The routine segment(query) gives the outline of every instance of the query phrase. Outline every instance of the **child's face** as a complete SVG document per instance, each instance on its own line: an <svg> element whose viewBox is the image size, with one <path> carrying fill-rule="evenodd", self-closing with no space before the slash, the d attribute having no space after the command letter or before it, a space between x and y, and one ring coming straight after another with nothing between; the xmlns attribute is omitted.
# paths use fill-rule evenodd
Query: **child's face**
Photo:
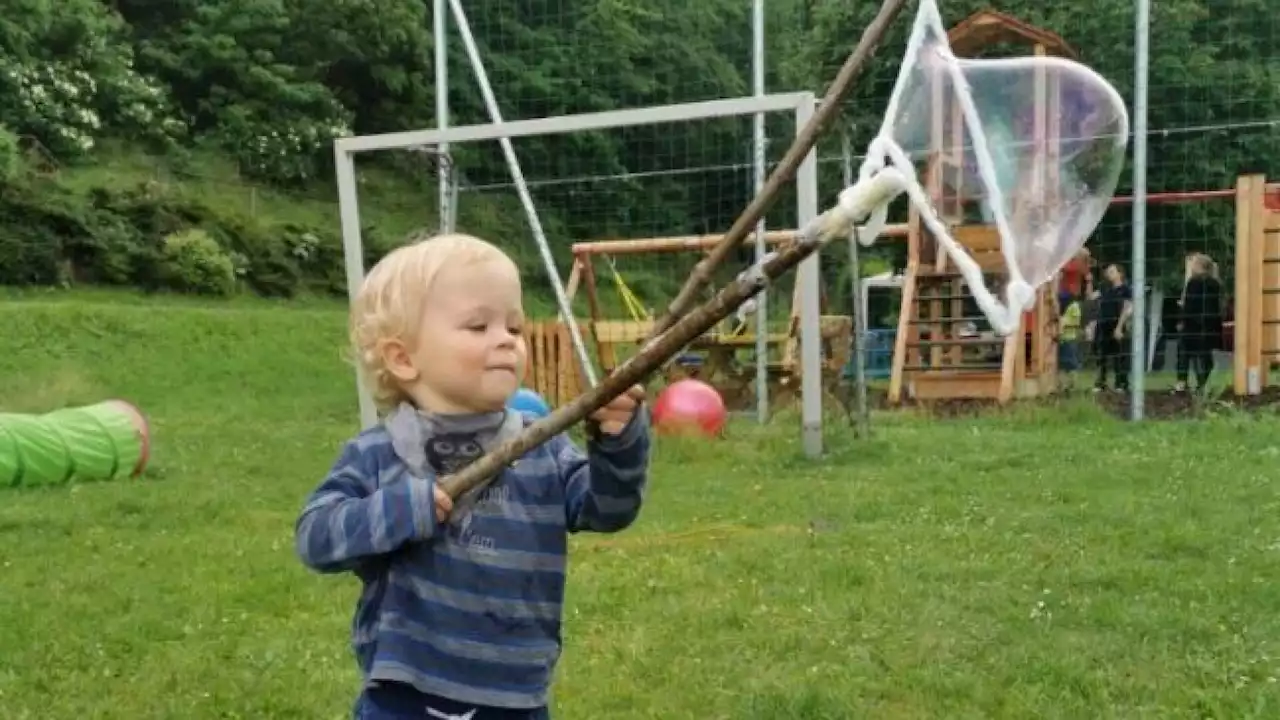
<svg viewBox="0 0 1280 720"><path fill-rule="evenodd" d="M508 259L494 259L447 268L438 275L428 296L419 331L417 345L409 355L418 377L404 388L420 409L443 413L485 412L501 410L519 386L525 367L527 351L522 334L524 319L518 270Z"/></svg>

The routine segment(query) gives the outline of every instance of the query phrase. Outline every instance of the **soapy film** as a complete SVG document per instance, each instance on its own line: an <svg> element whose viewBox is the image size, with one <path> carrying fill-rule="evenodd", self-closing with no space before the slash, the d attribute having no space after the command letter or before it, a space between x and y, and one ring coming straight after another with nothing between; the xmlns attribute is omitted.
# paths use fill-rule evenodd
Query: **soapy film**
<svg viewBox="0 0 1280 720"><path fill-rule="evenodd" d="M1002 59L956 59L951 53L936 8L921 7L881 133L904 151L944 221L996 225L1007 265L1031 288L1048 281L1077 253L1100 222L1117 188L1130 130L1123 99L1107 81L1087 67L1067 59L1039 56ZM928 179L931 164L938 174L932 183Z"/></svg>

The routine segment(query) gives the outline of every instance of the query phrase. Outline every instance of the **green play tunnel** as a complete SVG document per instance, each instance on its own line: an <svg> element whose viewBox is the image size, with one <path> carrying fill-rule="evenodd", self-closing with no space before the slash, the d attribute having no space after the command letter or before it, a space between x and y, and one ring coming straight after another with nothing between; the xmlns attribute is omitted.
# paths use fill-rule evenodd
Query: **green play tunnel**
<svg viewBox="0 0 1280 720"><path fill-rule="evenodd" d="M141 474L148 460L150 447L149 428L145 417L132 404L119 400L110 400L88 406L64 409L41 415L0 413L0 486L36 486L78 481L108 480Z"/></svg>

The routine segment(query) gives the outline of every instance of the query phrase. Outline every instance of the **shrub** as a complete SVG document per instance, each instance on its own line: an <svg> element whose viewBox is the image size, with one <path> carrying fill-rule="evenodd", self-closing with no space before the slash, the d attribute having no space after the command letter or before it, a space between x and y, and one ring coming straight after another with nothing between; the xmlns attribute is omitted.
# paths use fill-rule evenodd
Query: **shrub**
<svg viewBox="0 0 1280 720"><path fill-rule="evenodd" d="M206 232L200 229L191 229L165 236L162 253L164 276L170 289L207 295L227 296L233 294L236 288L236 268L229 254Z"/></svg>
<svg viewBox="0 0 1280 720"><path fill-rule="evenodd" d="M161 183L149 182L122 188L95 187L86 194L71 191L54 179L24 174L11 183L0 182L0 285L60 285L80 283L223 295L242 288L265 297L292 297L302 292L339 296L346 294L345 262L340 233L334 227L289 223L269 223L247 214L216 208ZM365 267L372 267L385 253L403 241L375 226L365 226L363 236Z"/></svg>
<svg viewBox="0 0 1280 720"><path fill-rule="evenodd" d="M249 288L263 297L294 297L302 283L302 273L282 239L267 226L251 217L223 215L210 227L222 244L230 250L240 264L240 271Z"/></svg>
<svg viewBox="0 0 1280 720"><path fill-rule="evenodd" d="M6 184L13 181L20 175L23 165L22 152L18 137L5 126L0 125L0 184Z"/></svg>

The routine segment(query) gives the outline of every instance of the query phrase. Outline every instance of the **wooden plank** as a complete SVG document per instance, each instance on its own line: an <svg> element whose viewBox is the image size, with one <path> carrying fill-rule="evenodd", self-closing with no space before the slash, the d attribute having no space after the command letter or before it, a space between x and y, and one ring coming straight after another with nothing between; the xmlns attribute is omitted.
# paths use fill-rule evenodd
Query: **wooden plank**
<svg viewBox="0 0 1280 720"><path fill-rule="evenodd" d="M910 209L910 222L911 230L908 240L908 261L901 289L901 301L899 318L891 364L890 382L887 399L890 404L900 404L902 396L905 368L909 350L909 335L916 326L913 321L917 319L915 296L919 262L920 220L914 206Z"/></svg>
<svg viewBox="0 0 1280 720"><path fill-rule="evenodd" d="M1261 175L1253 176L1249 204L1251 233L1252 237L1250 249L1250 281L1253 287L1258 288L1250 305L1249 323L1252 330L1250 342L1250 355L1258 367L1258 383L1259 389L1267 387L1270 363L1268 358L1263 355L1265 332L1263 321L1265 307L1268 301L1265 282L1265 253L1266 249L1264 228L1267 211L1265 207L1265 180Z"/></svg>
<svg viewBox="0 0 1280 720"><path fill-rule="evenodd" d="M539 339L540 323L533 322L528 324L524 329L524 333L527 349L528 363L525 386L538 393L540 387L539 378L541 370L541 364L539 356Z"/></svg>
<svg viewBox="0 0 1280 720"><path fill-rule="evenodd" d="M602 344L634 343L642 341L650 334L654 325L654 320L633 321L629 320L600 320L593 323L594 331L598 341Z"/></svg>
<svg viewBox="0 0 1280 720"><path fill-rule="evenodd" d="M582 277L583 260L575 256L571 267L571 271L566 283L565 292L566 297L571 308Z"/></svg>
<svg viewBox="0 0 1280 720"><path fill-rule="evenodd" d="M552 407L558 407L568 401L575 394L572 384L572 378L576 365L570 337L567 326L561 322L556 324L556 358L556 384L553 395Z"/></svg>
<svg viewBox="0 0 1280 720"><path fill-rule="evenodd" d="M581 265L582 271L582 276L587 296L592 332L600 365L606 373L611 372L617 363L615 351L611 343L600 338L596 332L596 324L603 319L599 299L598 283L593 264L586 256L580 256L584 258Z"/></svg>
<svg viewBox="0 0 1280 720"><path fill-rule="evenodd" d="M1025 343L1024 334L1021 330L1022 324L1020 321L1019 327L1005 338L1002 356L1002 362L998 386L997 399L1002 403L1006 403L1013 399L1017 380L1024 376L1020 363Z"/></svg>
<svg viewBox="0 0 1280 720"><path fill-rule="evenodd" d="M990 399L999 400L1001 393L1001 374L996 372L954 371L920 372L911 381L912 396L917 400L922 401L952 399Z"/></svg>
<svg viewBox="0 0 1280 720"><path fill-rule="evenodd" d="M1262 321L1263 337L1260 350L1262 356L1259 361L1265 375L1269 375L1271 366L1277 358L1269 353L1280 350L1280 308L1280 230L1265 230L1275 222L1280 213L1264 207L1261 211L1260 225L1262 229L1256 232L1262 246L1263 263Z"/></svg>
<svg viewBox="0 0 1280 720"><path fill-rule="evenodd" d="M1260 320L1261 276L1255 274L1252 264L1260 244L1253 224L1257 218L1253 205L1259 201L1261 194L1256 186L1261 179L1255 175L1238 177L1236 189L1236 246L1235 269L1236 277L1233 385L1236 395L1256 394L1261 388L1259 335L1261 326L1253 324L1255 317Z"/></svg>
<svg viewBox="0 0 1280 720"><path fill-rule="evenodd" d="M992 225L974 224L966 224L951 228L952 238L960 245L972 253L999 253L1001 249L1001 242L997 226Z"/></svg>
<svg viewBox="0 0 1280 720"><path fill-rule="evenodd" d="M550 340L548 336L548 322L539 322L537 328L537 341L538 385L537 390L539 394L546 395L551 393L552 389L553 367L553 357L549 352Z"/></svg>

